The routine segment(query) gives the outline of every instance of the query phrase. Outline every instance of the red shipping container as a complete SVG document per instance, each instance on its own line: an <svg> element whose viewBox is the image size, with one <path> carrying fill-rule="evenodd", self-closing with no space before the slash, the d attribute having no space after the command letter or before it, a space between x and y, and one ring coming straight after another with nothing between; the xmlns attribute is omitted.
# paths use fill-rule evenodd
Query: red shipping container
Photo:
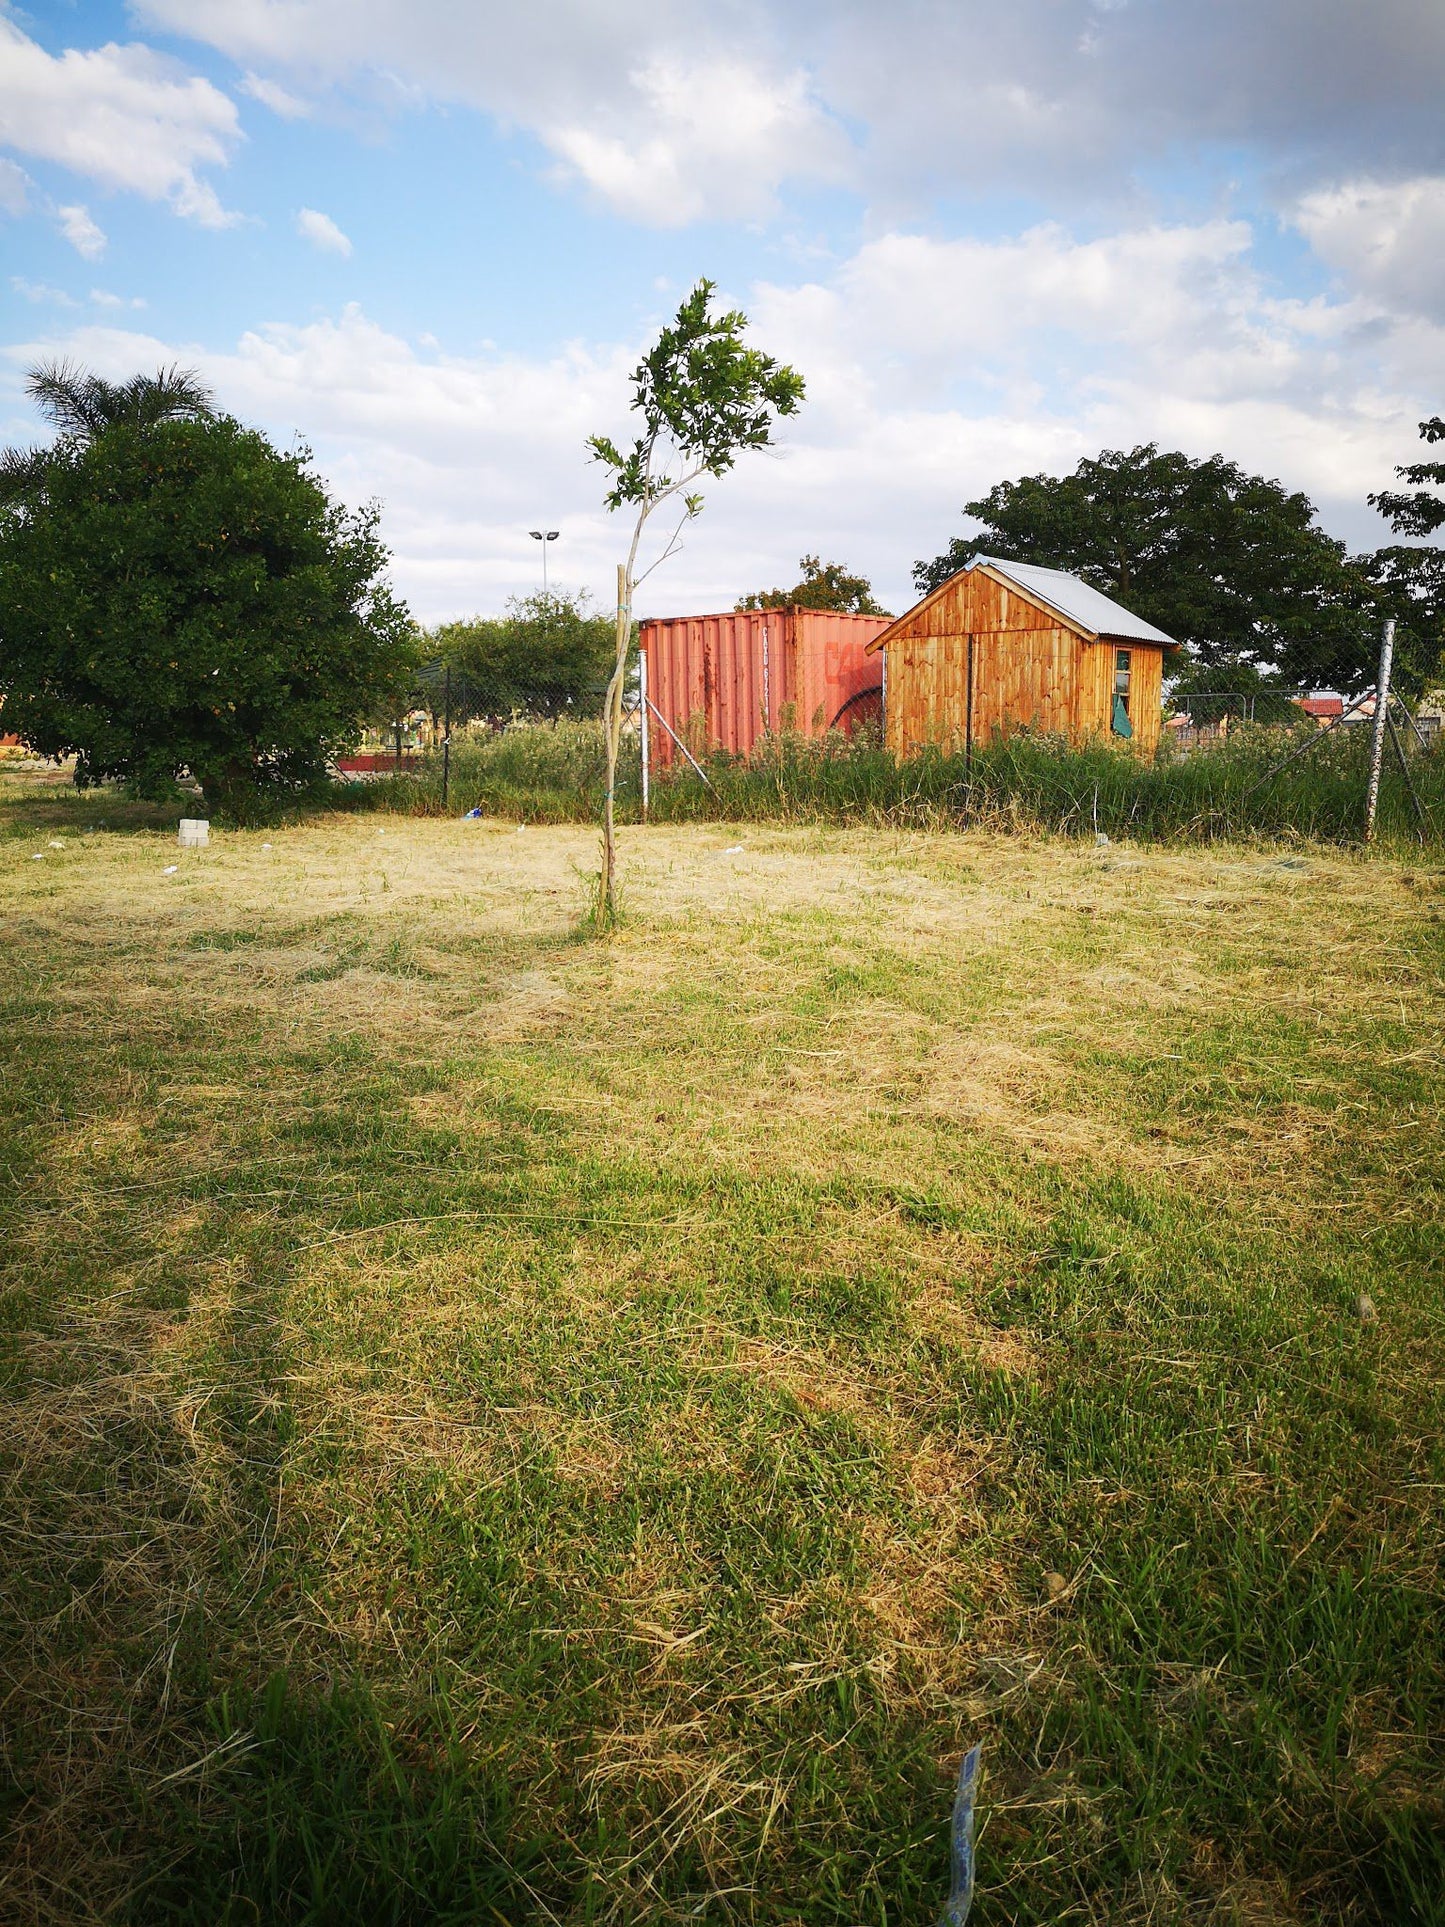
<svg viewBox="0 0 1445 1927"><path fill-rule="evenodd" d="M861 720L881 718L882 676L879 658L865 655L867 644L889 626L891 619L793 607L642 621L640 628L648 698L654 712L648 723L650 769L667 768L679 757L671 731L696 755L715 748L742 755L750 753L764 733L792 730L816 737L834 728L851 732Z"/></svg>

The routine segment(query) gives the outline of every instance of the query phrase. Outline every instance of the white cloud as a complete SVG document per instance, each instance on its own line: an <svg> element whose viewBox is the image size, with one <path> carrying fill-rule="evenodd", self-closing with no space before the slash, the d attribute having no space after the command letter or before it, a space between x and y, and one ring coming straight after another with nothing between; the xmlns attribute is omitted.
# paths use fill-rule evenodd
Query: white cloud
<svg viewBox="0 0 1445 1927"><path fill-rule="evenodd" d="M284 120L308 118L311 112L310 104L275 81L248 71L241 80L241 90Z"/></svg>
<svg viewBox="0 0 1445 1927"><path fill-rule="evenodd" d="M296 231L320 250L337 254L345 258L353 253L352 242L336 223L323 213L309 208L301 208L296 215Z"/></svg>
<svg viewBox="0 0 1445 1927"><path fill-rule="evenodd" d="M10 282L12 289L24 299L34 304L45 303L72 308L79 305L74 298L63 290L47 284L32 282L21 276L12 276Z"/></svg>
<svg viewBox="0 0 1445 1927"><path fill-rule="evenodd" d="M25 213L28 207L28 191L31 184L23 170L12 161L0 157L0 211L16 217Z"/></svg>
<svg viewBox="0 0 1445 1927"><path fill-rule="evenodd" d="M142 310L148 305L143 297L123 297L104 289L94 287L89 290L89 299L92 304L106 310Z"/></svg>
<svg viewBox="0 0 1445 1927"><path fill-rule="evenodd" d="M1067 366L1081 344L1146 344L1167 336L1175 353L1184 341L1219 340L1220 325L1253 297L1253 282L1247 259L1253 235L1245 222L1214 220L1197 225L1153 226L1078 243L1057 223L1042 224L1014 238L940 240L916 234L890 233L864 244L825 288L815 283L775 299L780 310L801 300L814 331L824 322L844 340L876 346L888 361L906 360L915 380L966 380L984 356L996 370L1033 353L1033 337L1042 330L1057 338L1059 359Z"/></svg>
<svg viewBox="0 0 1445 1927"><path fill-rule="evenodd" d="M798 39L812 33L812 83L831 111L859 127L871 192L912 202L931 191L973 194L999 187L1016 194L1045 194L1052 206L1072 206L1104 189L1127 195L1154 162L1186 166L1211 147L1237 168L1243 156L1308 182L1387 153L1395 169L1439 162L1439 101L1445 92L1445 10L1427 0L1269 0L1170 0L1170 4L1100 5L1087 0L895 0L885 10L873 0L835 0L827 9L775 0L774 12L791 19Z"/></svg>
<svg viewBox="0 0 1445 1927"><path fill-rule="evenodd" d="M534 134L553 155L559 177L575 180L611 208L643 223L670 227L698 218L763 217L784 180L836 181L849 166L849 142L813 94L802 53L782 53L780 33L768 23L687 0L656 7L647 0L561 0L518 8L464 8L449 0L369 0L364 8L342 0L138 0L133 11L158 28L210 42L236 59L292 77L303 87L353 87L400 105L431 99L468 105Z"/></svg>
<svg viewBox="0 0 1445 1927"><path fill-rule="evenodd" d="M107 243L106 236L83 204L59 205L54 211L58 226L63 236L85 259L96 260L104 253Z"/></svg>
<svg viewBox="0 0 1445 1927"><path fill-rule="evenodd" d="M562 163L561 173L573 173L618 213L654 226L677 226L696 220L755 216L771 210L777 186L793 172L840 180L848 173L847 143L809 95L806 78L799 70L776 78L732 59L693 63L660 57L630 76L630 90L614 113L538 129Z"/></svg>
<svg viewBox="0 0 1445 1927"><path fill-rule="evenodd" d="M1352 287L1435 321L1445 321L1445 176L1433 175L1392 183L1361 179L1304 196L1293 219L1321 260L1340 273Z"/></svg>
<svg viewBox="0 0 1445 1927"><path fill-rule="evenodd" d="M865 571L889 607L911 600L910 568L961 530L960 505L1008 476L1070 468L1081 456L1151 440L1201 456L1217 451L1311 494L1336 533L1363 547L1386 534L1363 501L1415 447L1415 422L1436 403L1445 328L1361 298L1279 301L1256 268L1249 229L1237 222L1210 221L1078 239L1056 224L996 242L948 242L908 233L878 235L824 279L740 291L760 345L797 363L808 381L808 400L774 452L750 456L707 492L708 508L679 555L646 584L644 612L728 607L741 591L793 577L800 554L818 551ZM588 433L626 434L630 377L641 343L575 343L550 354L447 353L388 331L351 306L335 318L254 329L225 354L117 328L84 327L44 344L116 376L172 360L199 365L226 407L265 426L283 446L300 433L337 492L353 502L381 496L399 585L424 620L499 607L507 594L536 586L532 525L559 527L554 579L606 598L625 531L601 510L602 476L583 451ZM35 353L31 343L8 352L17 370Z"/></svg>
<svg viewBox="0 0 1445 1927"><path fill-rule="evenodd" d="M844 172L883 209L914 208L930 194L1047 193L1051 205L1068 208L1103 187L1128 195L1142 167L1196 155L1204 145L1294 171L1296 188L1353 172L1385 152L1400 173L1439 165L1439 102L1445 95L1445 8L1426 0L1174 0L1167 6L1071 0L777 0L534 0L530 6L462 5L459 0L133 0L134 13L164 30L207 41L240 61L309 86L351 88L398 103L426 99L465 103L539 136L566 171L627 216L651 222L764 212L785 182L837 181Z"/></svg>
<svg viewBox="0 0 1445 1927"><path fill-rule="evenodd" d="M71 49L53 57L0 12L0 145L71 170L104 186L171 202L178 212L205 225L223 225L229 218L197 169L226 163L240 129L235 104L215 87L143 45L109 45L86 51Z"/></svg>

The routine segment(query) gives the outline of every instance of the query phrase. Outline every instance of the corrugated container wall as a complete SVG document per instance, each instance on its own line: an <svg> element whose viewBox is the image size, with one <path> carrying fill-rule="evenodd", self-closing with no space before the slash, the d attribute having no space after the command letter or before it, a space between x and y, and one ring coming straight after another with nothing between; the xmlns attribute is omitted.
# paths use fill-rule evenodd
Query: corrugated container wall
<svg viewBox="0 0 1445 1927"><path fill-rule="evenodd" d="M834 727L850 731L863 719L877 721L881 713L882 675L879 659L865 655L866 645L889 625L887 618L789 608L642 621L639 642L645 655L648 697L656 712L649 730L651 767L666 768L678 757L669 729L696 755L715 748L746 756L766 731L796 730L815 737Z"/></svg>

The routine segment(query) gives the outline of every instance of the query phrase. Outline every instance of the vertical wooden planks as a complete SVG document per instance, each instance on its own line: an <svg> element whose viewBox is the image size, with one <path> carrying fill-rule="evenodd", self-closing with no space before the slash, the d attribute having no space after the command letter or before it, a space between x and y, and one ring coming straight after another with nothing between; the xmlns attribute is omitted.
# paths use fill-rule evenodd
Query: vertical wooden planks
<svg viewBox="0 0 1445 1927"><path fill-rule="evenodd" d="M1163 650L1137 647L1132 650L1132 720L1134 724L1136 744L1141 753L1151 755L1156 751L1162 731L1162 680Z"/></svg>
<svg viewBox="0 0 1445 1927"><path fill-rule="evenodd" d="M967 637L974 635L973 739L985 744L993 734L1021 728L1062 736L1075 743L1111 733L1114 665L1118 647L1129 646L1132 661L1131 706L1135 748L1151 754L1159 739L1163 651L1153 646L1088 640L1030 599L977 570L957 576L940 595L903 622L888 644L887 744L896 756L908 756L931 744L949 752L962 748L966 732Z"/></svg>

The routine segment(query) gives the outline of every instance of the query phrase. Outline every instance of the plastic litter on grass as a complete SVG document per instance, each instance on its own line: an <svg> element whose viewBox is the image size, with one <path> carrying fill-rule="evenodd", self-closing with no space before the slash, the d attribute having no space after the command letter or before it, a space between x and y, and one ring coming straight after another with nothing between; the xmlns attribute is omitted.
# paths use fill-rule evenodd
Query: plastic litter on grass
<svg viewBox="0 0 1445 1927"><path fill-rule="evenodd" d="M961 1764L951 1829L951 1861L952 1879L948 1905L942 1918L941 1927L965 1927L973 1898L975 1874L975 1847L974 1802L981 1752L981 1746L976 1744L965 1753Z"/></svg>

